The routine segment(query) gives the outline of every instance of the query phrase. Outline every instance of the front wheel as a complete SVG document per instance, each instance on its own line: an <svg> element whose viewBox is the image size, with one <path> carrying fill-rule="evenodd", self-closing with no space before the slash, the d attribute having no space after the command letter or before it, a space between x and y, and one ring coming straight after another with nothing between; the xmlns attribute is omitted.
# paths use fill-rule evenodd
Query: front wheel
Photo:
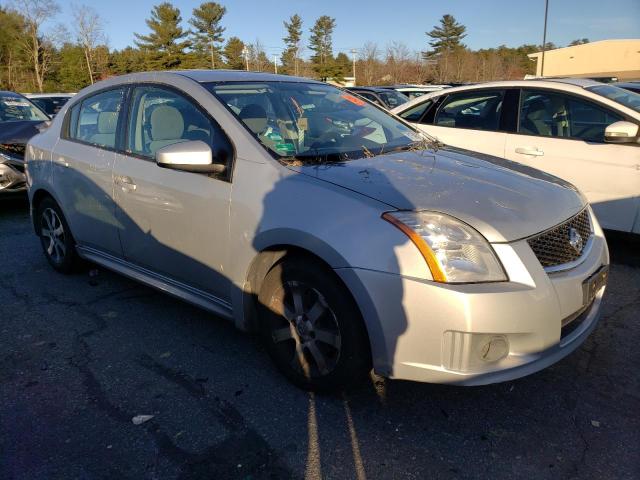
<svg viewBox="0 0 640 480"><path fill-rule="evenodd" d="M335 390L355 383L363 379L370 368L370 354L368 340L360 313L348 291L332 271L314 261L301 258L286 258L271 269L264 282L259 295L260 317L263 337L270 355L278 367L293 383L307 390Z"/></svg>
<svg viewBox="0 0 640 480"><path fill-rule="evenodd" d="M36 219L40 238L43 251L48 261L54 269L62 273L69 273L73 271L77 261L77 255L75 249L75 242L65 218L58 204L51 198L45 198L39 205L36 212Z"/></svg>

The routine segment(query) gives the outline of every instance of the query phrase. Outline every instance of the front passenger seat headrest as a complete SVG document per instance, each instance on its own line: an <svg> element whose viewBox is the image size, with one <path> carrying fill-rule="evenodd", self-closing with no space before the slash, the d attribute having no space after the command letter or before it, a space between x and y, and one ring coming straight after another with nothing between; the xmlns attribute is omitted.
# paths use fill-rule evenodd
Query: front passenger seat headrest
<svg viewBox="0 0 640 480"><path fill-rule="evenodd" d="M173 140L182 138L184 131L184 121L182 115L179 110L174 107L166 105L162 105L155 108L151 114L150 120L151 130L151 136L153 141L164 140Z"/></svg>

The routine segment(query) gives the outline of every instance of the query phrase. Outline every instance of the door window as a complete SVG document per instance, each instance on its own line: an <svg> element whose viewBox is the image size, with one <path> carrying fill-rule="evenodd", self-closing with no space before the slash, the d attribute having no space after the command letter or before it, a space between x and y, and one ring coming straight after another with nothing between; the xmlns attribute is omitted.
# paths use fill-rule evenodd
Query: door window
<svg viewBox="0 0 640 480"><path fill-rule="evenodd" d="M410 122L416 123L420 121L427 109L433 104L433 100L427 100L401 113L400 117Z"/></svg>
<svg viewBox="0 0 640 480"><path fill-rule="evenodd" d="M74 107L71 113L72 117L69 133L69 138L102 147L114 149L116 145L116 133L119 116L123 105L124 88L102 92L84 99L80 105Z"/></svg>
<svg viewBox="0 0 640 480"><path fill-rule="evenodd" d="M169 145L186 141L200 140L211 146L216 162L228 164L230 160L232 150L229 140L219 126L206 115L188 99L172 90L154 86L135 87L132 99L127 144L127 152L153 159L158 149Z"/></svg>
<svg viewBox="0 0 640 480"><path fill-rule="evenodd" d="M566 94L537 91L530 91L524 90L521 96L521 100L519 120L519 132L532 135L578 139L590 142L604 142L604 132L607 126L624 118L606 109L590 102Z"/></svg>
<svg viewBox="0 0 640 480"><path fill-rule="evenodd" d="M437 114L435 120L435 125L439 126L492 131L497 131L499 127L500 114L504 96L504 90L479 90L481 91L465 92L452 94L447 97Z"/></svg>

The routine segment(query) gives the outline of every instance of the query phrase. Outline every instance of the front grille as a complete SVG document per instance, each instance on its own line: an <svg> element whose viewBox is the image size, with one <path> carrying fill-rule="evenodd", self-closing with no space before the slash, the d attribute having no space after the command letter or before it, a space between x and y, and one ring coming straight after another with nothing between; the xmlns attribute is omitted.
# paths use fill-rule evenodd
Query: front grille
<svg viewBox="0 0 640 480"><path fill-rule="evenodd" d="M585 208L578 214L565 222L542 233L532 237L527 240L530 246L543 267L547 268L554 267L572 262L580 258L592 234L591 223L589 217L588 209Z"/></svg>

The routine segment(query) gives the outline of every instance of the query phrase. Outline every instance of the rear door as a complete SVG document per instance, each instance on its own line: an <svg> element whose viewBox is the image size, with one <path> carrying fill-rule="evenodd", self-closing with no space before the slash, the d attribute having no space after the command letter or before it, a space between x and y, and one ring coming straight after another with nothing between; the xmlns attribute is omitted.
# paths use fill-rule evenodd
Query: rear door
<svg viewBox="0 0 640 480"><path fill-rule="evenodd" d="M120 236L125 258L132 263L188 286L207 292L222 300L229 299L229 281L225 275L224 266L227 261L229 222L229 208L231 188L230 173L219 176L160 168L155 161L155 152L162 147L187 140L202 140L211 146L215 161L231 164L233 150L230 141L214 120L193 100L181 91L158 85L140 85L132 89L126 133L125 152L116 154L114 177L118 221L122 226Z"/></svg>
<svg viewBox="0 0 640 480"><path fill-rule="evenodd" d="M113 199L113 186L112 171L115 159L116 133L119 126L124 120L122 113L125 91L125 87L120 87L107 90L91 95L72 107L68 113L61 137L53 151L54 179L58 199L74 234L75 239L79 244L95 248L118 256L122 253L117 230L121 227L115 215L115 205Z"/></svg>
<svg viewBox="0 0 640 480"><path fill-rule="evenodd" d="M468 91L463 91L450 94L445 98L431 115L427 113L417 125L420 129L437 138L446 144L487 154L503 157L506 138L506 125L500 120L507 90L503 89L475 89Z"/></svg>
<svg viewBox="0 0 640 480"><path fill-rule="evenodd" d="M581 190L590 202L599 221L604 228L631 232L640 204L640 145L628 144L612 144L604 142L604 130L609 124L625 119L622 115L607 107L578 96L558 91L538 89L524 89L521 94L518 127L518 132L506 136L506 158L540 169L569 181Z"/></svg>

